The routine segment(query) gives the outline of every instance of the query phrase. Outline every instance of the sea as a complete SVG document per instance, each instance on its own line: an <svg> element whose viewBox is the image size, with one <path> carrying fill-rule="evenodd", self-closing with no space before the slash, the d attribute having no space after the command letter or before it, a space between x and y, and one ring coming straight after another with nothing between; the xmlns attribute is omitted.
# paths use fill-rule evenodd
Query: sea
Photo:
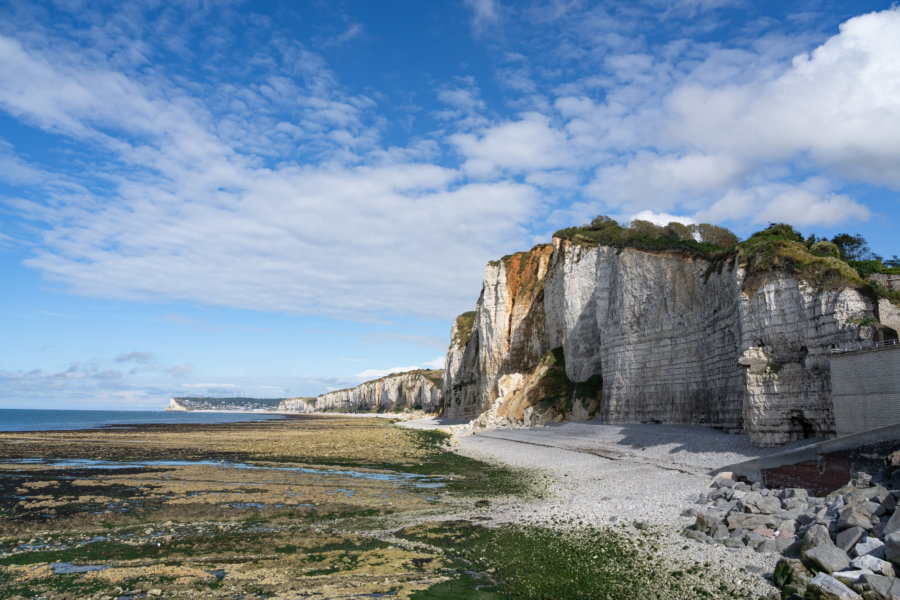
<svg viewBox="0 0 900 600"><path fill-rule="evenodd" d="M103 427L123 427L140 424L211 424L268 420L284 418L284 415L246 412L194 412L140 411L81 410L19 409L0 409L0 431L33 431L89 429Z"/></svg>

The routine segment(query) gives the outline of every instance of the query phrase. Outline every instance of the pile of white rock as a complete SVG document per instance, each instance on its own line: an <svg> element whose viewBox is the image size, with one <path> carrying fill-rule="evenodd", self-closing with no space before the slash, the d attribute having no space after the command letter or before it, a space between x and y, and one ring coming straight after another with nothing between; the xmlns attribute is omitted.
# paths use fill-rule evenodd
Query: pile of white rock
<svg viewBox="0 0 900 600"><path fill-rule="evenodd" d="M900 510L896 510L900 492L900 452L888 457L886 469L872 476L860 472L851 482L823 497L810 496L802 487L773 490L735 480L730 474L720 474L695 501L703 508L691 507L684 514L696 517L695 525L685 530L685 536L708 543L721 543L729 547L751 547L760 552L776 552L784 555L775 568L772 581L782 590L772 598L840 600L900 600Z"/></svg>

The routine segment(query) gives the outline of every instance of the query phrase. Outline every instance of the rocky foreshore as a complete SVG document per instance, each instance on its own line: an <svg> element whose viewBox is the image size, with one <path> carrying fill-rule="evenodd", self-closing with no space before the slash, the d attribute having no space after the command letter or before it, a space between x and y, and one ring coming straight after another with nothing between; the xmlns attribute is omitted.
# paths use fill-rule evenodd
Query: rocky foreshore
<svg viewBox="0 0 900 600"><path fill-rule="evenodd" d="M685 530L685 535L693 540L735 548L752 548L761 553L777 553L783 555L774 569L773 581L782 592L773 592L768 598L840 600L900 600L900 511L896 510L900 492L900 452L895 452L886 459L885 468L875 473L858 473L853 480L824 497L811 496L804 488L766 489L759 484L737 481L728 473L720 474L694 501L699 505L687 509L684 514L697 517L694 525Z"/></svg>

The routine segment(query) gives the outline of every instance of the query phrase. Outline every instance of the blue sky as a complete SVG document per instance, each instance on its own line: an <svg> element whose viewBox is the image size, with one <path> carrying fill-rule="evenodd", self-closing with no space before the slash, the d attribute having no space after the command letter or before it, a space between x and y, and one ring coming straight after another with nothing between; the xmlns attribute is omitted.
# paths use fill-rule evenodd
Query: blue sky
<svg viewBox="0 0 900 600"><path fill-rule="evenodd" d="M861 233L886 258L896 253L900 175L900 10L887 2L691 0L617 2L464 0L443 2L179 2L11 1L0 4L0 396L0 407L162 408L172 395L214 394L274 397L317 394L403 367L441 365L453 316L475 306L486 261L548 240L553 231L606 213L617 218L714 222L745 236L773 221L789 222L807 234Z"/></svg>

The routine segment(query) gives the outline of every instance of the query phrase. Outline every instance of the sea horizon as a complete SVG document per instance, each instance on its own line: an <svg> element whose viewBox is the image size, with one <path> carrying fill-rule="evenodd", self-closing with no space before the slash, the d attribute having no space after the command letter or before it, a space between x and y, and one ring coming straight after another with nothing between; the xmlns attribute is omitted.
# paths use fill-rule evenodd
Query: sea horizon
<svg viewBox="0 0 900 600"><path fill-rule="evenodd" d="M153 424L208 424L242 422L278 419L284 418L282 414L257 412L197 411L138 410L73 409L0 408L0 431L41 431L95 429L93 428Z"/></svg>

